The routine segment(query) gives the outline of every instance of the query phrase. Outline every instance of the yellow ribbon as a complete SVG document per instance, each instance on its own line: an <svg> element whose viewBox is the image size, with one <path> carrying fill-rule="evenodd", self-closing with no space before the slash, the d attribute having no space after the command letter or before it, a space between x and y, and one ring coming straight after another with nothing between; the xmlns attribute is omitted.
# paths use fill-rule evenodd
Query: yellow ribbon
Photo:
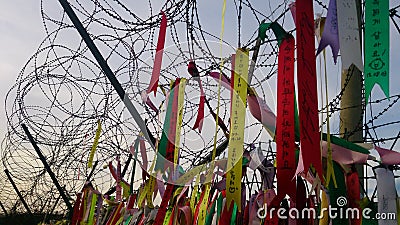
<svg viewBox="0 0 400 225"><path fill-rule="evenodd" d="M184 78L183 77L180 81L179 85L178 102L178 111L176 129L175 141L174 158L174 168L177 166L178 162L180 146L180 141L181 131L183 112L183 106L185 90L186 83L186 79Z"/></svg>
<svg viewBox="0 0 400 225"><path fill-rule="evenodd" d="M208 202L209 195L210 191L210 184L212 179L212 175L214 167L214 163L216 152L217 141L218 127L218 122L220 107L220 101L221 83L222 77L223 61L221 60L220 67L220 75L218 84L217 101L216 117L215 124L215 128L213 148L211 163L206 179L205 190L204 196L199 209L199 215L197 224L199 225L203 225L205 223L206 213ZM221 27L220 42L220 51L221 59L222 59L222 52L223 40L225 20L226 4L226 0L223 0L222 15Z"/></svg>
<svg viewBox="0 0 400 225"><path fill-rule="evenodd" d="M145 187L146 197L147 206L151 209L154 208L153 202L153 198L154 188L156 184L156 180L155 176L151 175L147 182Z"/></svg>
<svg viewBox="0 0 400 225"><path fill-rule="evenodd" d="M172 213L172 209L171 208L167 210L165 216L165 218L163 222L163 225L168 225L170 221L170 218Z"/></svg>
<svg viewBox="0 0 400 225"><path fill-rule="evenodd" d="M326 192L324 191L322 191L321 205L321 209L320 216L319 225L328 225L329 219L328 214L328 210L329 204Z"/></svg>
<svg viewBox="0 0 400 225"><path fill-rule="evenodd" d="M129 196L130 186L125 183L126 182L120 181L120 186L122 187L123 191L123 198L128 198Z"/></svg>
<svg viewBox="0 0 400 225"><path fill-rule="evenodd" d="M199 183L200 179L200 175L199 174L196 178L195 185L194 183L192 194L191 192L190 202L190 206L192 214L192 216L193 216L195 212L196 202L196 198L198 191L198 187L197 187Z"/></svg>
<svg viewBox="0 0 400 225"><path fill-rule="evenodd" d="M138 197L137 203L138 207L142 207L142 204L147 194L146 190L147 191L148 190L144 187L140 187ZM146 184L147 186L147 183Z"/></svg>
<svg viewBox="0 0 400 225"><path fill-rule="evenodd" d="M326 186L329 186L330 180L332 178L334 183L334 187L337 188L337 184L335 175L333 167L332 154L331 144L330 131L329 107L328 90L327 70L326 67L326 57L325 50L323 50L324 64L325 84L325 90L326 110L327 130L327 171Z"/></svg>
<svg viewBox="0 0 400 225"><path fill-rule="evenodd" d="M88 163L88 168L92 168L94 155L97 148L101 132L101 123L100 118L97 122L98 126L96 132L95 137L90 153Z"/></svg>
<svg viewBox="0 0 400 225"><path fill-rule="evenodd" d="M236 202L236 205L241 206L241 189L242 167L242 160L244 140L244 134L246 110L247 88L249 60L249 50L245 49L237 49L236 53L235 62L234 88L232 95L231 108L230 133L228 151L227 175L226 186L226 194L227 208L229 208L232 201ZM238 207L239 213L242 207Z"/></svg>

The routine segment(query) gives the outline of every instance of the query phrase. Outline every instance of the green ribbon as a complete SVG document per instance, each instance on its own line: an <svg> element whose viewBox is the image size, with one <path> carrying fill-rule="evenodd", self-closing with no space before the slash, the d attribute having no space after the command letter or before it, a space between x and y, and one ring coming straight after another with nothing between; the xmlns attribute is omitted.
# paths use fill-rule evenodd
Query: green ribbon
<svg viewBox="0 0 400 225"><path fill-rule="evenodd" d="M361 153L365 154L369 154L370 153L369 150L366 149L358 145L351 142L347 141L344 139L332 135L330 136L331 140L331 144L332 143L350 150ZM327 139L327 134L325 133L322 134L322 139L326 141Z"/></svg>
<svg viewBox="0 0 400 225"><path fill-rule="evenodd" d="M259 29L259 35L258 37L263 41L265 40L266 36L266 31L270 29L271 28L277 39L279 47L283 39L285 39L289 34L283 29L281 25L280 26L277 22L273 22L271 23L264 23L260 24Z"/></svg>
<svg viewBox="0 0 400 225"><path fill-rule="evenodd" d="M162 135L160 141L158 148L157 159L155 169L160 171L164 170L164 166L166 158L166 152L169 141L168 138L168 134L170 126L170 121L172 109L173 105L175 88L172 87L170 93L169 92L168 104L164 122Z"/></svg>
<svg viewBox="0 0 400 225"><path fill-rule="evenodd" d="M128 216L128 217L125 222L124 225L129 225L132 218L132 215Z"/></svg>
<svg viewBox="0 0 400 225"><path fill-rule="evenodd" d="M365 208L369 208L371 211L368 215L371 217L368 219L364 217L362 217L362 225L378 225L378 220L376 219L374 219L374 214L375 216L378 212L378 207L376 202L372 202L368 200L368 203ZM363 208L364 210L364 207Z"/></svg>
<svg viewBox="0 0 400 225"><path fill-rule="evenodd" d="M217 221L218 221L221 215L223 206L223 196L221 192L217 200Z"/></svg>
<svg viewBox="0 0 400 225"><path fill-rule="evenodd" d="M214 201L209 210L209 211L206 216L205 225L211 225L213 217L213 216L215 212L216 201Z"/></svg>
<svg viewBox="0 0 400 225"><path fill-rule="evenodd" d="M230 225L236 225L237 210L238 208L236 203L234 203L234 205L231 218Z"/></svg>
<svg viewBox="0 0 400 225"><path fill-rule="evenodd" d="M389 25L389 0L376 0L372 1L366 1L365 8L365 54L364 58L365 60L364 65L365 87L365 95L366 103L368 103L368 99L375 84L379 85L388 99L389 97Z"/></svg>
<svg viewBox="0 0 400 225"><path fill-rule="evenodd" d="M87 224L92 225L94 222L94 216L96 207L97 199L97 194L93 193L92 196L91 200L91 204L89 216Z"/></svg>
<svg viewBox="0 0 400 225"><path fill-rule="evenodd" d="M170 221L172 212L172 208L169 208L166 212L165 217L163 223L163 225L168 225Z"/></svg>
<svg viewBox="0 0 400 225"><path fill-rule="evenodd" d="M342 205L340 199L343 199L343 201L347 201L347 193L346 188L345 177L343 172L339 164L334 161L333 162L333 167L335 175L336 180L337 188L335 188L334 182L330 182L329 187L328 185L330 202L331 207L337 209L332 213L337 213L337 217L332 219L332 224L339 225L347 225L349 224L349 220L345 218L340 216L339 212L341 210L346 213L347 205L347 204Z"/></svg>

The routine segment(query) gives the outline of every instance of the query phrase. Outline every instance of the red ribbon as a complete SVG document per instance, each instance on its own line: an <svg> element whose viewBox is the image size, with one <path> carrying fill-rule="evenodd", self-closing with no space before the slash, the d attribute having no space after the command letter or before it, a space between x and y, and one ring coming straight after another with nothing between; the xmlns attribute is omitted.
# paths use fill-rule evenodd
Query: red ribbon
<svg viewBox="0 0 400 225"><path fill-rule="evenodd" d="M201 204L204 198L205 192L205 190L203 189L196 207L193 219L193 224L196 225L197 223L198 216L200 211Z"/></svg>
<svg viewBox="0 0 400 225"><path fill-rule="evenodd" d="M82 220L84 215L83 215L85 207L85 200L87 199L88 191L86 188L83 192L83 195L81 199L80 206L77 218L77 224L80 224L81 220Z"/></svg>
<svg viewBox="0 0 400 225"><path fill-rule="evenodd" d="M129 199L126 207L127 209L128 210L133 209L134 205L135 201L136 203L137 194L131 194L129 197Z"/></svg>
<svg viewBox="0 0 400 225"><path fill-rule="evenodd" d="M145 141L144 139L140 137L139 140L140 151L141 153L143 164L142 173L142 177L143 181L145 180L148 175L147 169L148 163L147 154L146 150Z"/></svg>
<svg viewBox="0 0 400 225"><path fill-rule="evenodd" d="M322 163L320 147L319 121L318 116L318 109L317 86L316 74L315 51L314 30L313 1L311 0L296 1L296 22L297 54L297 72L299 102L300 134L300 141L305 170L308 171L311 164L314 167L320 179L322 179Z"/></svg>
<svg viewBox="0 0 400 225"><path fill-rule="evenodd" d="M229 211L228 208L227 209L228 205L227 203L226 203L223 209L223 211L220 218L218 225L229 225L231 222L232 213L233 213L234 204L230 204Z"/></svg>
<svg viewBox="0 0 400 225"><path fill-rule="evenodd" d="M296 182L292 179L295 173L296 166L295 163L295 128L294 91L294 38L290 35L282 41L279 51L278 62L278 72L277 103L278 101L277 110L276 137L277 149L277 180L278 200L281 200L287 193L291 198L295 198L296 188Z"/></svg>
<svg viewBox="0 0 400 225"><path fill-rule="evenodd" d="M192 129L194 130L198 128L200 133L202 129L204 116L204 112L205 96L204 92L200 78L200 75L195 63L193 60L190 60L188 65L188 69L187 69L189 73L194 79L198 81L200 89L200 95L199 108L196 120L194 125Z"/></svg>
<svg viewBox="0 0 400 225"><path fill-rule="evenodd" d="M147 93L154 91L154 95L156 95L156 90L157 90L160 73L161 69L162 59L165 41L167 23L167 19L165 14L162 10L161 12L162 16L159 33L158 39L154 64L152 72L152 75L149 87L148 88Z"/></svg>
<svg viewBox="0 0 400 225"><path fill-rule="evenodd" d="M79 215L80 211L79 207L81 202L82 193L77 193L77 197L73 208L73 216L71 220L71 225L76 225L79 219Z"/></svg>
<svg viewBox="0 0 400 225"><path fill-rule="evenodd" d="M114 210L106 224L107 225L115 225L118 221L122 215L122 212L121 211L124 206L124 204L122 201Z"/></svg>
<svg viewBox="0 0 400 225"><path fill-rule="evenodd" d="M202 128L203 124L204 114L205 94L203 89L202 84L200 79L198 79L198 81L200 89L200 94L199 107L197 117L194 125L192 129L194 129L193 130L198 128L200 133L201 133Z"/></svg>
<svg viewBox="0 0 400 225"><path fill-rule="evenodd" d="M190 206L182 206L178 207L180 215L181 214L183 214L183 218L185 218L185 223L182 222L182 217L180 220L180 224L192 224L192 214L190 208Z"/></svg>
<svg viewBox="0 0 400 225"><path fill-rule="evenodd" d="M250 206L250 202L248 201L245 202L248 204L246 204L243 215L243 223L241 224L245 225L248 225L249 223L249 216Z"/></svg>
<svg viewBox="0 0 400 225"><path fill-rule="evenodd" d="M300 176L298 176L297 179L297 186L296 201L296 205L297 211L301 213L303 210L303 209L307 207L306 188L304 182ZM307 225L307 219L305 218L299 218L295 221L298 222L295 224L300 225Z"/></svg>
<svg viewBox="0 0 400 225"><path fill-rule="evenodd" d="M166 153L166 157L167 163L165 164L165 169L167 168L166 167L170 167L170 171L172 172L173 168L174 156L175 144L176 130L178 110L178 102L179 88L180 78L177 78L175 81L173 88L174 88L174 95L172 99L171 98L169 99L173 101L172 103L172 107L169 122L170 123L169 130L164 132L168 132L168 143Z"/></svg>
<svg viewBox="0 0 400 225"><path fill-rule="evenodd" d="M162 198L162 201L159 209L158 210L155 220L154 225L162 225L164 220L167 209L168 203L171 198L173 193L174 185L169 183L168 182L166 190Z"/></svg>
<svg viewBox="0 0 400 225"><path fill-rule="evenodd" d="M360 200L360 188L359 177L357 171L353 171L346 175L346 181L348 200L349 204L349 208L358 208L361 212L359 204ZM356 225L360 225L361 223L361 217L357 218L351 218L351 223L349 224Z"/></svg>

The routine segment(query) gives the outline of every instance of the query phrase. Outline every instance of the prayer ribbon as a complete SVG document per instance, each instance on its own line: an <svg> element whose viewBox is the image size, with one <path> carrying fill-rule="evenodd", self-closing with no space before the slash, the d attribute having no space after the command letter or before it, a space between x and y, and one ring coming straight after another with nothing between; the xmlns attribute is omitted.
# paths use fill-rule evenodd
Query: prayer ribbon
<svg viewBox="0 0 400 225"><path fill-rule="evenodd" d="M377 150L380 156L380 161L381 159L382 164L389 165L396 165L400 164L400 153L396 151L391 150L382 148L377 146L373 147Z"/></svg>
<svg viewBox="0 0 400 225"><path fill-rule="evenodd" d="M352 63L361 71L363 70L362 58L361 51L360 34L359 27L359 19L357 16L357 6L355 0L341 0L337 5L337 17L339 36L339 41L341 53L342 70L348 70Z"/></svg>
<svg viewBox="0 0 400 225"><path fill-rule="evenodd" d="M165 218L165 215L166 213L169 200L170 200L173 193L174 185L168 182L166 190L162 198L161 204L159 209L158 210L155 220L154 225L159 225L163 224L163 218Z"/></svg>
<svg viewBox="0 0 400 225"><path fill-rule="evenodd" d="M198 191L198 187L197 187L199 183L200 179L200 175L199 174L196 178L195 184L194 184L192 192L190 199L190 207L192 212L192 216L194 215L196 204L196 198Z"/></svg>
<svg viewBox="0 0 400 225"><path fill-rule="evenodd" d="M122 195L121 197L122 192L122 188L120 184L121 180L121 168L120 157L118 154L116 158L117 160L117 171L116 184L117 182L116 187L116 199L117 201L121 201L122 199Z"/></svg>
<svg viewBox="0 0 400 225"><path fill-rule="evenodd" d="M200 133L202 129L204 116L204 112L205 96L203 88L200 77L199 78L200 75L195 63L193 60L190 60L188 66L188 71L191 76L198 82L200 90L200 94L199 103L198 113L196 118L195 123L192 129L194 129L193 130L198 128Z"/></svg>
<svg viewBox="0 0 400 225"><path fill-rule="evenodd" d="M154 95L156 95L160 73L161 71L162 59L164 48L166 32L167 23L167 19L165 14L162 10L161 12L161 16L162 15L158 39L154 64L152 72L152 76L150 82L147 92L147 93L154 92Z"/></svg>
<svg viewBox="0 0 400 225"><path fill-rule="evenodd" d="M241 206L241 189L242 167L242 161L244 138L244 133L246 109L247 86L249 59L249 51L245 49L237 49L235 59L235 67L234 76L231 80L233 87L231 94L232 98L231 105L231 120L230 124L231 130L229 137L229 149L228 154L227 175L226 196L228 209L233 200L238 206ZM242 207L238 207L240 213Z"/></svg>
<svg viewBox="0 0 400 225"><path fill-rule="evenodd" d="M101 132L101 123L100 118L97 122L98 125L97 128L94 141L90 152L88 163L88 168L92 168L93 164L93 161L94 155L96 151L98 144Z"/></svg>
<svg viewBox="0 0 400 225"><path fill-rule="evenodd" d="M304 210L307 206L307 204L306 189L305 184L302 178L298 176L297 178L297 182L296 199L295 197L296 201L295 204L298 212L303 212L303 208ZM306 218L300 217L302 218L297 218L297 225L307 225L307 218ZM300 10L299 7L297 7L297 10ZM297 22L299 19L300 18L297 18ZM297 5L297 6L301 6L299 5L301 4Z"/></svg>
<svg viewBox="0 0 400 225"><path fill-rule="evenodd" d="M297 63L297 79L298 83L299 103L300 135L300 141L304 166L307 172L311 164L315 170L318 176L322 179L322 162L321 153L319 145L320 139L319 130L318 107L317 87L316 78L315 48L314 33L313 6L313 1L311 0L296 1L296 25L297 29L296 33L297 39L297 54L298 58Z"/></svg>
<svg viewBox="0 0 400 225"><path fill-rule="evenodd" d="M378 211L379 215L389 215L397 212L397 193L395 185L395 180L393 171L387 168L378 167L373 170L376 175L377 188L378 202ZM378 218L378 225L397 225L397 219Z"/></svg>
<svg viewBox="0 0 400 225"><path fill-rule="evenodd" d="M177 106L177 110L178 112L176 126L175 136L175 140L174 147L175 145L174 154L174 170L175 168L177 174L175 174L177 177L178 173L177 170L177 166L179 161L180 143L181 131L183 115L183 111L184 105L183 107L184 101L184 96L185 92L186 80L185 78L181 78L179 85L179 88L177 100L178 101Z"/></svg>
<svg viewBox="0 0 400 225"><path fill-rule="evenodd" d="M193 129L197 129L198 128L200 133L201 133L203 125L204 113L205 95L203 87L200 78L198 82L199 83L200 91L200 98L199 105L198 114L196 118L195 125L194 123Z"/></svg>
<svg viewBox="0 0 400 225"><path fill-rule="evenodd" d="M343 172L339 164L335 162L333 162L333 167L337 184L336 188L332 181L331 183L330 183L328 188L329 190L330 206L338 211L343 210L344 213L348 208L347 203L347 198L348 200L346 188L345 177ZM332 218L332 224L347 225L349 224L349 220L347 218L338 216L334 218Z"/></svg>
<svg viewBox="0 0 400 225"><path fill-rule="evenodd" d="M172 114L175 92L179 91L175 87L174 89L176 81L175 82L171 82L171 89L167 98L167 108L164 121L163 129L160 141L158 147L157 159L155 167L156 170L163 171L165 168L165 162L167 155L167 148L169 148L170 142L172 137L169 137L169 131L171 126L175 129L174 124L171 123Z"/></svg>
<svg viewBox="0 0 400 225"><path fill-rule="evenodd" d="M76 201L75 201L73 209L73 215L71 221L71 225L76 225L79 219L79 211L80 213L79 207L81 202L82 194L83 193L77 193Z"/></svg>
<svg viewBox="0 0 400 225"><path fill-rule="evenodd" d="M92 225L94 222L95 211L96 207L97 199L97 194L93 193L92 196L91 200L90 209L89 215L87 223L88 225Z"/></svg>
<svg viewBox="0 0 400 225"><path fill-rule="evenodd" d="M329 107L326 107L326 127L327 131L326 138L327 155L326 156L327 160L326 179L326 186L329 186L329 184L332 177L334 184L335 188L337 185L335 175L333 168L333 164L332 159L333 161L333 155L331 143L330 126L330 116ZM329 105L328 88L328 82L326 64L326 57L325 50L323 51L324 65L325 85L325 97L326 105ZM321 144L321 151L323 147ZM323 136L321 133L321 137Z"/></svg>
<svg viewBox="0 0 400 225"><path fill-rule="evenodd" d="M389 33L389 0L375 0L373 1L366 1L365 6L365 53L364 58L365 62L364 66L365 86L365 94L366 104L368 104L368 100L371 92L375 84L379 85L388 99L389 99L389 40L390 42Z"/></svg>
<svg viewBox="0 0 400 225"><path fill-rule="evenodd" d="M354 168L351 172L346 175L346 180L347 192L348 198L349 208L354 209L358 209L359 213L361 211L359 203L361 199L360 198L360 188L359 177L356 169ZM361 214L359 218L355 217L356 218L352 217L349 219L351 220L350 224L353 225L361 225Z"/></svg>
<svg viewBox="0 0 400 225"><path fill-rule="evenodd" d="M283 199L287 193L290 197L295 198L296 188L296 184L292 179L296 169L295 160L295 129L294 90L294 45L295 47L294 39L291 35L283 39L279 48L278 65L277 110L276 142L277 144L277 182L278 198Z"/></svg>
<svg viewBox="0 0 400 225"><path fill-rule="evenodd" d="M156 179L154 175L151 175L148 180L145 187L146 197L147 206L151 209L155 208L154 207L153 202L153 198L154 190L156 183Z"/></svg>
<svg viewBox="0 0 400 225"><path fill-rule="evenodd" d="M145 90L141 92L141 96L143 103L144 103L150 107L157 115L159 112L158 108L156 107L149 97L147 92Z"/></svg>
<svg viewBox="0 0 400 225"><path fill-rule="evenodd" d="M328 213L329 202L327 194L324 189L323 191L322 189L321 203L320 212L320 216L319 225L328 225L329 223L329 211Z"/></svg>
<svg viewBox="0 0 400 225"><path fill-rule="evenodd" d="M145 144L145 140L141 137L140 136L139 141L140 151L142 159L142 179L145 180L147 173L148 161L147 157L147 153Z"/></svg>
<svg viewBox="0 0 400 225"><path fill-rule="evenodd" d="M329 45L331 48L335 64L336 64L339 50L339 37L337 20L337 13L336 0L330 0L326 19L320 42L318 47L317 54L317 55L324 49Z"/></svg>

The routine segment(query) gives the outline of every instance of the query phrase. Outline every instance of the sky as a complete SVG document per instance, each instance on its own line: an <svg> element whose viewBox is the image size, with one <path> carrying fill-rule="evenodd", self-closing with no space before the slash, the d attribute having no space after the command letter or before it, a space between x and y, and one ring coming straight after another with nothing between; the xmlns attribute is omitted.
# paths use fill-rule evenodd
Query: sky
<svg viewBox="0 0 400 225"><path fill-rule="evenodd" d="M8 91L15 83L17 77L20 71L30 57L36 50L39 44L44 37L42 26L39 1L31 1L17 0L13 1L1 0L0 3L0 59L0 94L1 98L0 103L0 136L3 140L7 126L5 111L5 97Z"/></svg>

